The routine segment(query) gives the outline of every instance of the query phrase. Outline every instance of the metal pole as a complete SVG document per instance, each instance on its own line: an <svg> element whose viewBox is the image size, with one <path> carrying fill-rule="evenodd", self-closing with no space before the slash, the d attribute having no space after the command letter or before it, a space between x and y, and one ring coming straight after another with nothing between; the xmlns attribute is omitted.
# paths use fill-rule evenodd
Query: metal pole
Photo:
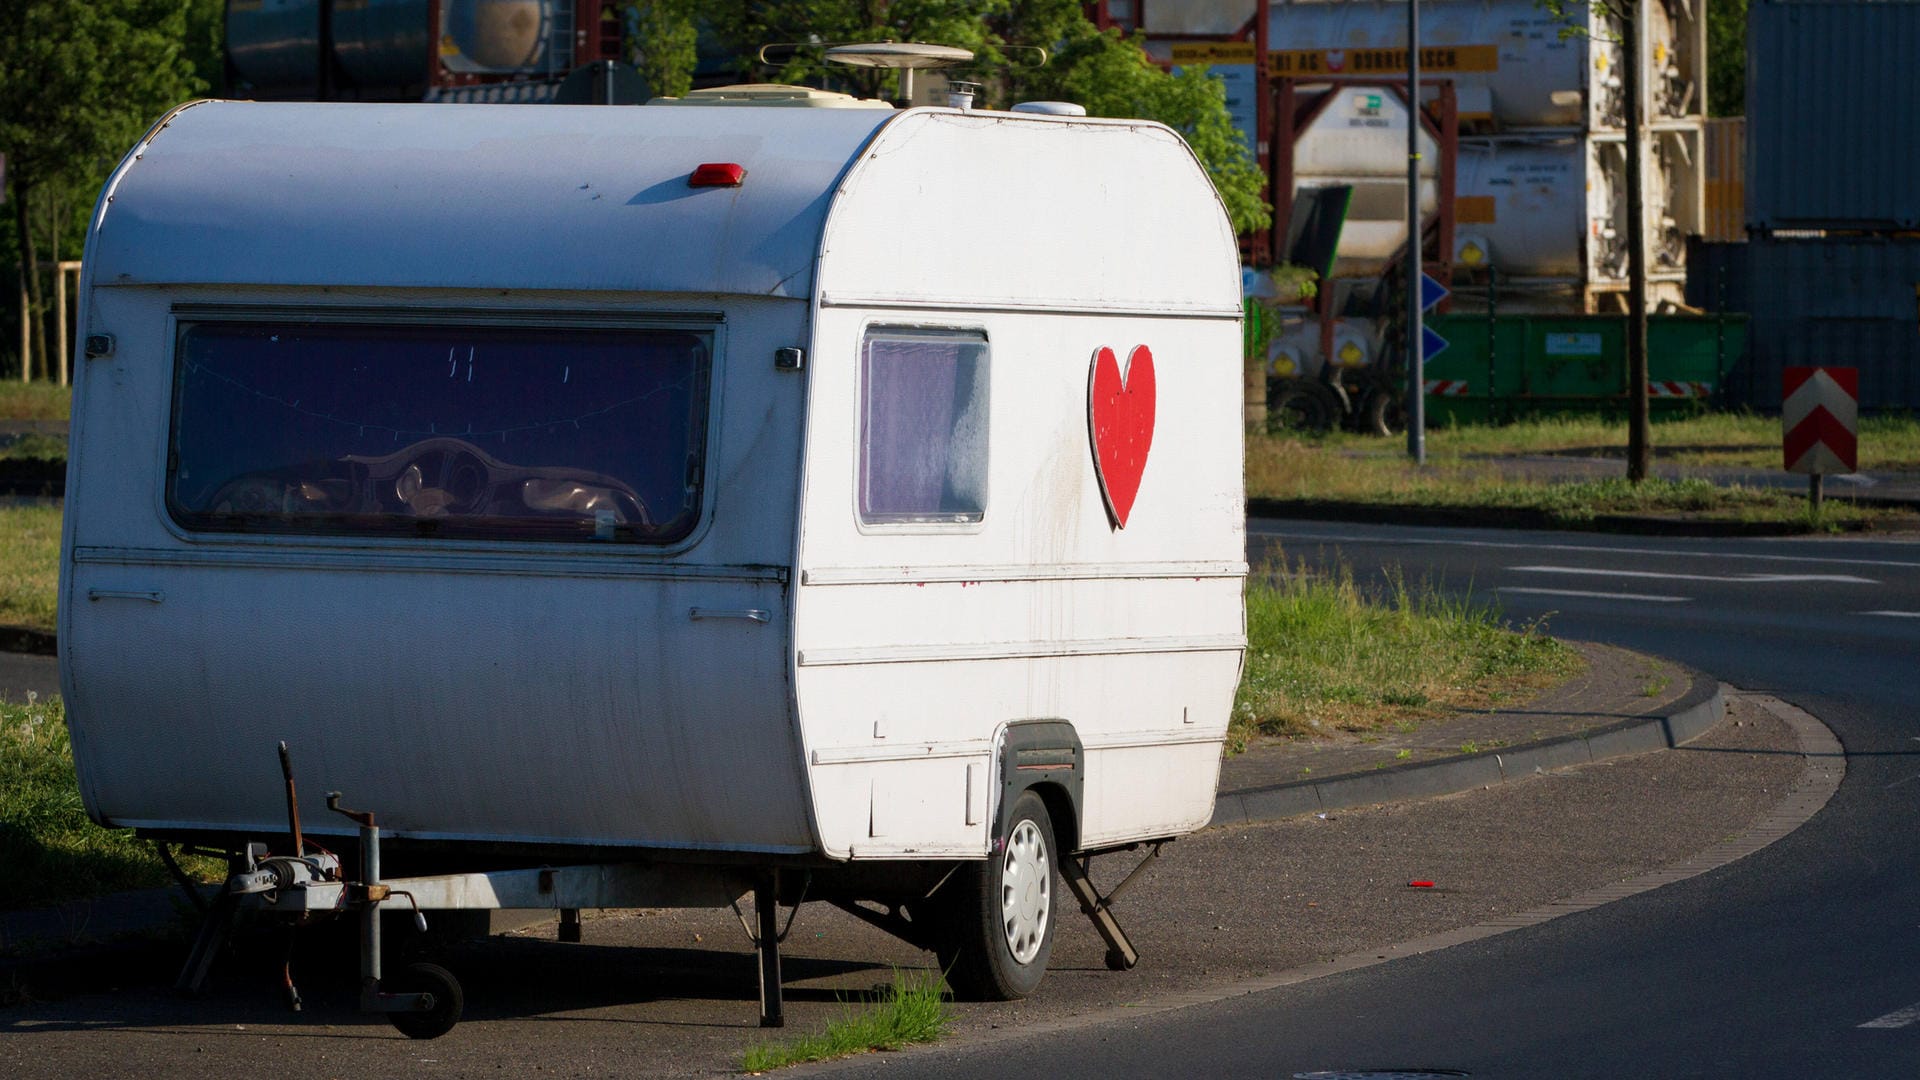
<svg viewBox="0 0 1920 1080"><path fill-rule="evenodd" d="M1647 319L1647 276L1644 192L1641 43L1643 23L1639 0L1627 0L1622 7L1622 73L1625 86L1626 195L1629 255L1628 274L1628 330L1627 351L1629 386L1628 479L1636 484L1648 477L1650 462L1650 424L1648 390Z"/></svg>
<svg viewBox="0 0 1920 1080"><path fill-rule="evenodd" d="M54 264L55 324L55 351L58 358L58 384L63 387L68 386L69 358L69 337L67 327L67 264L56 260Z"/></svg>
<svg viewBox="0 0 1920 1080"><path fill-rule="evenodd" d="M20 332L21 382L26 383L31 381L32 364L31 359L32 330L30 297L26 280L23 276L20 291Z"/></svg>
<svg viewBox="0 0 1920 1080"><path fill-rule="evenodd" d="M1408 0L1407 26L1408 78L1407 88L1408 106L1408 228L1406 282L1408 312L1407 327L1407 451L1416 464L1425 464L1424 410L1423 315L1421 302L1422 254L1422 225L1420 211L1420 150L1419 39L1418 0Z"/></svg>

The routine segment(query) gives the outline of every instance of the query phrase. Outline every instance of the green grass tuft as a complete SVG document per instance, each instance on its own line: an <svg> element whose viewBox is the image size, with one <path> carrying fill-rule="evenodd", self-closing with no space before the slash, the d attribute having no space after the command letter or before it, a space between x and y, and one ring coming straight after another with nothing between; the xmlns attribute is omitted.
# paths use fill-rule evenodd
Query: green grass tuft
<svg viewBox="0 0 1920 1080"><path fill-rule="evenodd" d="M62 701L57 699L0 703L0 910L38 907L117 891L166 885L172 880L148 842L137 840L131 830L101 828L86 817L76 780Z"/></svg>
<svg viewBox="0 0 1920 1080"><path fill-rule="evenodd" d="M24 383L19 380L17 366L11 378L0 377L0 420L68 420L70 415L71 389L44 381Z"/></svg>
<svg viewBox="0 0 1920 1080"><path fill-rule="evenodd" d="M825 1032L779 1043L767 1043L747 1049L742 1059L742 1072L757 1074L792 1065L832 1059L870 1051L895 1050L911 1044L933 1042L942 1036L952 1017L942 993L942 982L936 974L896 972L893 983L867 1002L868 1008L858 1010L843 1000L841 1017L829 1023Z"/></svg>
<svg viewBox="0 0 1920 1080"><path fill-rule="evenodd" d="M44 631L54 631L55 624L62 509L59 505L34 505L0 506L0 624L21 625Z"/></svg>
<svg viewBox="0 0 1920 1080"><path fill-rule="evenodd" d="M1248 652L1229 737L1230 749L1240 750L1255 736L1309 737L1342 731L1413 730L1422 719L1484 707L1522 691L1544 689L1581 669L1579 654L1544 634L1539 624L1511 630L1496 611L1393 575L1384 589L1370 593L1355 584L1349 567L1325 577L1281 562L1250 578L1246 589Z"/></svg>

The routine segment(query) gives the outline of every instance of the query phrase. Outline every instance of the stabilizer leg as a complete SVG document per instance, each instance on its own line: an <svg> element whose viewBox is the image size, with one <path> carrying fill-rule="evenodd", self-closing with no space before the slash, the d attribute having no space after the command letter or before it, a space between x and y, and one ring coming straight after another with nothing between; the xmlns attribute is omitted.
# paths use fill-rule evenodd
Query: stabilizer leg
<svg viewBox="0 0 1920 1080"><path fill-rule="evenodd" d="M1069 889L1108 947L1105 962L1110 970L1128 970L1135 967L1140 957L1110 909L1114 901L1160 853L1161 843L1155 843L1146 857L1106 896L1101 896L1087 873L1092 857L1080 858L1069 856L1061 859L1059 869Z"/></svg>
<svg viewBox="0 0 1920 1080"><path fill-rule="evenodd" d="M755 903L758 931L754 936L759 962L760 1003L761 1007L760 1026L764 1028L784 1027L784 1023L779 946L781 936L777 919L778 876L776 871L762 880L755 888Z"/></svg>
<svg viewBox="0 0 1920 1080"><path fill-rule="evenodd" d="M230 893L221 892L203 919L194 944L175 984L176 990L190 994L200 993L211 968L230 937L238 914L238 900Z"/></svg>

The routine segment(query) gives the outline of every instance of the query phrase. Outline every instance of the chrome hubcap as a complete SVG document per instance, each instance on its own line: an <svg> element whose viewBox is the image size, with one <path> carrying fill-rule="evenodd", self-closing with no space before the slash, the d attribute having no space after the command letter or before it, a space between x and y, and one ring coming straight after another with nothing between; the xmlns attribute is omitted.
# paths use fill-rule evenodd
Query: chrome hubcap
<svg viewBox="0 0 1920 1080"><path fill-rule="evenodd" d="M1048 922L1051 899L1050 859L1045 838L1033 820L1021 820L1009 837L1003 859L1001 897L1002 924L1012 959L1021 964L1030 963L1039 952Z"/></svg>

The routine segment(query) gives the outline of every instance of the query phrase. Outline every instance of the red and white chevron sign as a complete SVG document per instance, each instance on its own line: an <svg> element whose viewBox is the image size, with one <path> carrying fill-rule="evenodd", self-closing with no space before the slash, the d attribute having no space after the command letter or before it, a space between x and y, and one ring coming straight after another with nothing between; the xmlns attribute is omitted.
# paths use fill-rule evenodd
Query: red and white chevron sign
<svg viewBox="0 0 1920 1080"><path fill-rule="evenodd" d="M1469 382L1462 380L1426 380L1423 385L1426 394L1430 396L1466 396L1469 392Z"/></svg>
<svg viewBox="0 0 1920 1080"><path fill-rule="evenodd" d="M1854 368L1805 366L1784 368L1782 411L1785 467L1788 471L1818 475L1855 472L1856 468L1856 431L1858 388L1858 371Z"/></svg>

